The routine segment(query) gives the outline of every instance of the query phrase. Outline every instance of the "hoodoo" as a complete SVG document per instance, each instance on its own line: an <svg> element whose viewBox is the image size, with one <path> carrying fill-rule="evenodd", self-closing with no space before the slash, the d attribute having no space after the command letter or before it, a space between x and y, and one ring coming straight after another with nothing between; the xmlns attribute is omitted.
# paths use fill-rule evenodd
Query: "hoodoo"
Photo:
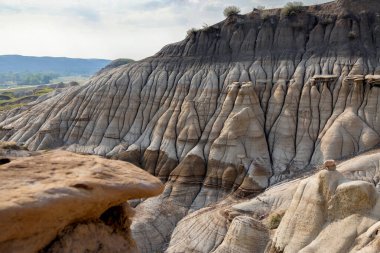
<svg viewBox="0 0 380 253"><path fill-rule="evenodd" d="M139 202L133 202L136 212L131 228L132 234L141 252L242 252L295 252L378 252L379 209L376 177L379 173L379 154L367 154L371 160L354 157L377 147L380 142L380 91L379 87L380 63L380 3L376 0L339 0L320 5L303 7L295 12L278 9L254 11L245 15L231 15L221 22L206 28L190 32L184 40L166 46L155 55L140 61L105 70L92 78L86 85L72 88L42 102L0 114L0 135L2 139L22 143L32 150L62 147L71 151L101 155L131 162L147 171L165 183L165 190L160 196ZM329 168L307 179L301 179L328 160L340 161L336 171ZM341 162L352 158L350 163ZM336 243L329 241L337 237Z"/></svg>

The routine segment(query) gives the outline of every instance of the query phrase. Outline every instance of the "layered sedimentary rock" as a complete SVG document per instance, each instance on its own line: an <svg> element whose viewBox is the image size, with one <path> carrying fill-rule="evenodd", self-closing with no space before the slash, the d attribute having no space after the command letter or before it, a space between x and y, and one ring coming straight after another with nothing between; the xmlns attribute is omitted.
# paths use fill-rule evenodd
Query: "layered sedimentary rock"
<svg viewBox="0 0 380 253"><path fill-rule="evenodd" d="M289 181L269 188L263 193L249 200L229 199L211 208L204 208L189 215L180 221L173 233L167 252L265 252L269 253L292 252L380 252L379 242L380 194L378 190L380 170L380 153L376 152L351 159L338 165L336 170L331 166L325 168L316 174L311 176Z"/></svg>
<svg viewBox="0 0 380 253"><path fill-rule="evenodd" d="M0 173L1 184L0 189L0 252L26 253L37 252L137 252L136 245L130 235L129 226L133 212L125 201L130 199L151 197L159 194L164 187L159 180L131 164L118 161L109 161L100 157L79 155L63 151L53 151L28 157L18 158L1 166Z"/></svg>
<svg viewBox="0 0 380 253"><path fill-rule="evenodd" d="M380 249L379 245L372 243L378 239L369 237L367 241L361 241L362 237L367 237L366 232L380 220L379 211L380 206L379 199L379 194L376 190L373 184L360 181L348 181L338 172L324 171L311 179L303 181L299 186L287 211L286 212L274 237L273 244L269 252L357 252L361 250L365 247L372 248L372 252L378 252ZM359 241L355 241L358 237Z"/></svg>
<svg viewBox="0 0 380 253"><path fill-rule="evenodd" d="M131 228L141 252L161 251L165 248L177 223L188 214L210 205L232 201L238 198L255 196L270 186L309 170L329 159L344 159L376 147L380 142L380 129L378 100L380 95L380 9L377 0L340 0L319 6L305 7L301 12L290 15L281 14L281 10L254 11L246 15L232 15L222 22L190 34L182 41L166 46L154 56L100 73L83 86L73 88L35 105L1 115L0 134L2 139L24 143L29 149L36 150L63 146L72 151L104 155L132 162L165 182L165 189L162 195L136 205L137 214ZM264 231L262 227L249 219L234 222L234 230ZM231 232L228 237L230 242L239 240ZM228 251L225 241L223 251ZM216 245L208 245L211 251Z"/></svg>

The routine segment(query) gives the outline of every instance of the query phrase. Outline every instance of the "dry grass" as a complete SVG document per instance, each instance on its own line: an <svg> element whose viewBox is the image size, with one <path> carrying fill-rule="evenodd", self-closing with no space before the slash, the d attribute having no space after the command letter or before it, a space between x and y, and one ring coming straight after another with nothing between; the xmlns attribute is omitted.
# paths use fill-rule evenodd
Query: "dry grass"
<svg viewBox="0 0 380 253"><path fill-rule="evenodd" d="M198 30L196 28L192 28L188 30L187 33L187 37L189 37L194 36L197 32Z"/></svg>
<svg viewBox="0 0 380 253"><path fill-rule="evenodd" d="M25 150L26 148L17 144L16 142L10 141L0 141L0 147L1 149L12 150Z"/></svg>
<svg viewBox="0 0 380 253"><path fill-rule="evenodd" d="M280 224L283 217L285 213L286 212L282 211L280 212L276 212L271 214L268 218L268 224L270 229L277 229Z"/></svg>
<svg viewBox="0 0 380 253"><path fill-rule="evenodd" d="M239 7L235 6L229 6L225 8L223 13L225 17L230 17L230 16L239 14L241 10L240 9Z"/></svg>
<svg viewBox="0 0 380 253"><path fill-rule="evenodd" d="M295 1L293 2L289 2L285 5L281 11L281 15L284 17L288 17L296 15L300 13L304 10L303 5L303 3L299 1Z"/></svg>

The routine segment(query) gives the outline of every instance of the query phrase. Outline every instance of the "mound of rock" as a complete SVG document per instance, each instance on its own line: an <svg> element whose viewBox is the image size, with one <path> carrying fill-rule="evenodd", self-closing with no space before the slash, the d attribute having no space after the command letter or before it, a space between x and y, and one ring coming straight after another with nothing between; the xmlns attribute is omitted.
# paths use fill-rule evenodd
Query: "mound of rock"
<svg viewBox="0 0 380 253"><path fill-rule="evenodd" d="M131 199L152 197L161 193L163 186L159 180L131 164L118 161L110 161L99 157L74 154L66 151L52 151L30 157L18 158L0 167L0 228L0 252L25 253L37 252L41 250L48 252L131 252L136 251L135 244L129 233L129 226L132 213L126 202Z"/></svg>
<svg viewBox="0 0 380 253"><path fill-rule="evenodd" d="M212 250L222 242L223 236L213 236L214 231L209 224L212 215L207 207L257 196L268 188L318 167L328 160L341 161L377 147L380 143L380 22L380 13L378 0L340 0L316 6L304 7L300 11L284 13L279 9L256 11L243 15L233 15L212 26L192 32L182 41L166 46L155 55L143 60L102 71L83 86L72 87L59 94L54 94L21 110L0 113L0 139L22 143L31 151L61 147L71 151L102 155L131 162L165 182L165 189L160 196L142 201L136 208L136 216L131 225L133 235L141 252L161 252L171 238L180 245L186 241L185 247L194 247L184 239L190 229L180 229L177 224L191 223L200 217L198 211L211 216L192 226L194 232L216 240L201 241L195 251ZM250 219L240 219L233 223L236 232L242 226L248 231L263 231L263 228ZM225 224L226 218L222 211L216 217L219 232L228 231ZM368 172L354 172L351 176L370 177ZM227 242L239 242L231 231ZM267 210L266 204L257 200L262 209ZM283 241L279 239L275 241L280 249ZM226 240L222 251L228 251ZM176 245L171 243L170 250L174 251Z"/></svg>
<svg viewBox="0 0 380 253"><path fill-rule="evenodd" d="M268 252L282 252L286 253L299 252L357 252L365 247L372 250L367 252L379 252L380 248L378 244L372 242L380 240L375 236L366 241L359 240L366 235L371 227L379 223L380 217L380 195L376 190L373 184L362 181L351 181L346 179L341 173L334 171L323 171L313 177L300 183L291 203L282 220L275 234L271 248Z"/></svg>
<svg viewBox="0 0 380 253"><path fill-rule="evenodd" d="M166 252L219 252L242 253L254 252L261 253L278 253L309 252L322 253L326 252L339 253L380 252L380 194L375 187L378 183L373 181L380 176L380 152L344 161L334 170L323 170L314 175L301 179L297 179L268 188L265 192L250 200L241 200L233 198L228 198L217 205L199 210L190 214L180 221L174 231Z"/></svg>

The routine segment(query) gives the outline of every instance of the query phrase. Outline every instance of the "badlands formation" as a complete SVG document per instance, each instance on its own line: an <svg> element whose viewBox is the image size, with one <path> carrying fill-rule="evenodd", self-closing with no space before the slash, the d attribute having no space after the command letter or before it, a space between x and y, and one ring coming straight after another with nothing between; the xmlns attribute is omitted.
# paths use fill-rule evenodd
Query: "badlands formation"
<svg viewBox="0 0 380 253"><path fill-rule="evenodd" d="M287 16L280 9L268 10L257 10L245 15L231 15L226 20L198 31L190 31L185 40L167 46L155 55L143 60L107 70L95 76L86 84L48 98L43 102L0 114L0 136L3 141L14 141L34 150L63 148L69 151L100 155L133 163L161 180L165 187L161 195L153 198L129 201L135 212L130 229L139 252L342 252L380 252L380 204L379 200L380 153L377 149L380 143L380 14L380 3L376 0L338 0L321 5L305 7L299 12L291 12ZM69 239L82 233L93 240L98 230L108 233L96 223L80 232L72 232ZM52 245L70 245L63 236ZM71 224L74 220L64 220L54 231Z"/></svg>

